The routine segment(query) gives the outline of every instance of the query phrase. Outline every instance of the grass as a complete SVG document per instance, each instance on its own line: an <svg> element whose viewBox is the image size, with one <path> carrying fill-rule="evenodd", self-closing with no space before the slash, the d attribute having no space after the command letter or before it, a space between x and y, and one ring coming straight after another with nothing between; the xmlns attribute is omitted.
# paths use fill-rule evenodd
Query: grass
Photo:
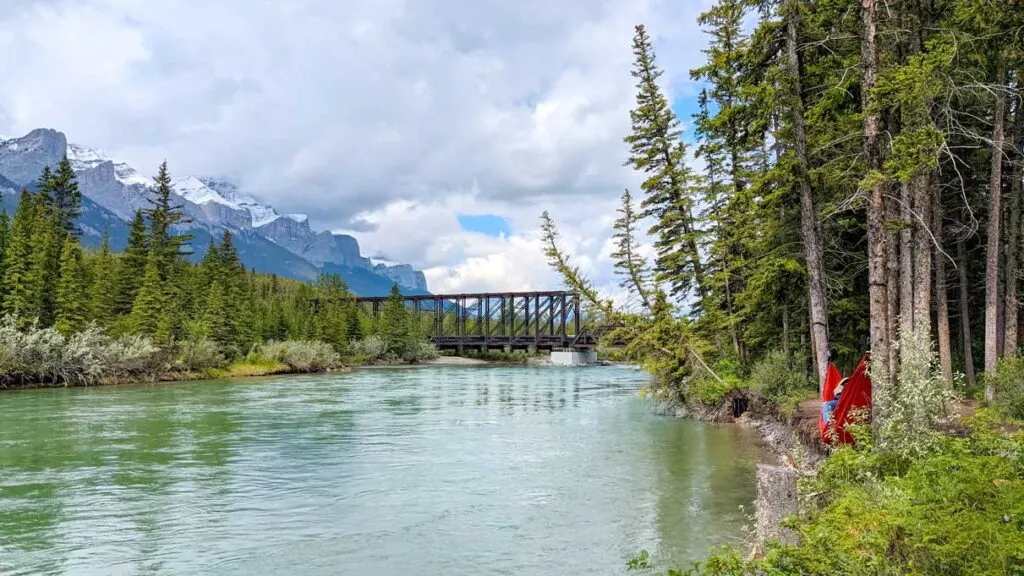
<svg viewBox="0 0 1024 576"><path fill-rule="evenodd" d="M223 368L209 368L205 372L211 379L253 377L288 373L293 372L292 368L285 363L272 360L242 360L234 362Z"/></svg>

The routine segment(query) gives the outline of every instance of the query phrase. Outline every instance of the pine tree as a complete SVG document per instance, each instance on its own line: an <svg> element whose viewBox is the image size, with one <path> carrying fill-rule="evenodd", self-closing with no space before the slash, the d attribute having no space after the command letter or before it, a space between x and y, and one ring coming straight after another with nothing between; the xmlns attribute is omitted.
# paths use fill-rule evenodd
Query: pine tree
<svg viewBox="0 0 1024 576"><path fill-rule="evenodd" d="M155 250L150 252L146 265L142 281L133 305L130 317L130 325L135 333L150 336L156 336L162 315L164 315L167 298L163 283L160 277L159 266L159 257Z"/></svg>
<svg viewBox="0 0 1024 576"><path fill-rule="evenodd" d="M56 284L59 276L60 256L62 245L57 243L63 231L58 229L52 211L44 205L34 212L29 241L31 249L26 283L32 304L31 315L36 318L42 327L49 327L53 323L55 308L55 294Z"/></svg>
<svg viewBox="0 0 1024 576"><path fill-rule="evenodd" d="M353 301L346 307L348 308L345 315L345 335L348 342L357 342L363 339L364 335L362 325L360 321L357 306Z"/></svg>
<svg viewBox="0 0 1024 576"><path fill-rule="evenodd" d="M639 217L634 210L632 195L627 188L623 194L621 203L618 210L619 216L613 226L615 233L613 237L616 244L616 251L611 255L615 262L616 273L623 277L620 286L639 298L641 303L645 309L649 309L650 305L647 266L645 259L639 254L640 247L636 240L637 227L639 222Z"/></svg>
<svg viewBox="0 0 1024 576"><path fill-rule="evenodd" d="M171 271L182 256L188 255L184 248L193 237L192 233L174 234L174 226L191 222L184 214L183 205L174 203L171 177L165 160L161 165L158 173L154 180L156 184L155 198L148 199L151 207L144 212L150 223L151 234L149 240L150 250L156 254L158 271L162 280L166 280Z"/></svg>
<svg viewBox="0 0 1024 576"><path fill-rule="evenodd" d="M149 253L149 243L145 217L142 211L136 211L130 226L127 248L121 258L121 264L118 271L115 311L118 314L130 314L144 276Z"/></svg>
<svg viewBox="0 0 1024 576"><path fill-rule="evenodd" d="M2 308L2 304L7 292L6 285L3 281L6 271L6 254L10 236L10 222L6 210L0 205L0 308Z"/></svg>
<svg viewBox="0 0 1024 576"><path fill-rule="evenodd" d="M630 111L633 131L624 139L630 146L630 155L626 164L645 174L646 180L640 185L646 196L641 205L645 217L651 217L656 221L648 233L655 237L657 280L669 283L673 296L684 298L694 287L702 296L705 292L703 271L692 214L693 201L689 189L690 174L686 164L686 148L680 136L679 122L657 82L663 73L656 65L652 42L643 25L637 25L633 43L635 61L632 76L637 79L636 107Z"/></svg>
<svg viewBox="0 0 1024 576"><path fill-rule="evenodd" d="M98 326L107 327L113 324L117 302L117 280L119 276L117 272L117 262L111 254L109 244L109 232L105 230L103 236L100 251L94 260L92 270L92 281L90 285L89 296L91 306L90 317Z"/></svg>
<svg viewBox="0 0 1024 576"><path fill-rule="evenodd" d="M378 331L385 344L387 352L399 356L404 354L407 342L409 325L407 316L408 312L405 307L404 301L397 283L392 286L390 294L382 309Z"/></svg>
<svg viewBox="0 0 1024 576"><path fill-rule="evenodd" d="M85 289L85 271L83 265L81 251L76 238L68 233L64 242L61 253L59 275L57 286L55 302L56 311L54 325L56 329L65 334L69 334L81 330L87 322L88 310L87 293Z"/></svg>
<svg viewBox="0 0 1024 576"><path fill-rule="evenodd" d="M82 205L82 198L75 174L69 160L65 155L58 165L57 171L51 177L48 189L51 195L51 208L57 229L67 234L77 235L80 233L74 221L81 215Z"/></svg>
<svg viewBox="0 0 1024 576"><path fill-rule="evenodd" d="M4 257L4 271L3 284L5 291L3 305L3 313L17 316L23 325L32 321L32 317L36 314L36 297L29 282L30 258L32 251L31 236L37 210L37 196L23 188L12 225Z"/></svg>
<svg viewBox="0 0 1024 576"><path fill-rule="evenodd" d="M209 287L205 304L202 313L201 322L207 337L220 344L227 346L233 346L236 342L236 330L231 318L223 284L219 280L215 280Z"/></svg>

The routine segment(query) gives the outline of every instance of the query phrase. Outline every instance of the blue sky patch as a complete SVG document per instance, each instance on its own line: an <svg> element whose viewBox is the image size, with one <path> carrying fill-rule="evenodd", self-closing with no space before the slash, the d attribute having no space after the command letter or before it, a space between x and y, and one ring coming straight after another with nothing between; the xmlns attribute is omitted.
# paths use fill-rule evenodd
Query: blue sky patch
<svg viewBox="0 0 1024 576"><path fill-rule="evenodd" d="M502 235L507 236L511 235L509 223L505 218L492 214L481 214L477 215L465 214L457 214L458 221L463 230L470 232L481 233L489 236L498 237Z"/></svg>

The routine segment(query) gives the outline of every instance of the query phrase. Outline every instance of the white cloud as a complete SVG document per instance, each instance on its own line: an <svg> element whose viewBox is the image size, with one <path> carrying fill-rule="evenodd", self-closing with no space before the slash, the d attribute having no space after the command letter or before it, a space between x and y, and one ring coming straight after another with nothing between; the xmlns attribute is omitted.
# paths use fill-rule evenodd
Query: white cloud
<svg viewBox="0 0 1024 576"><path fill-rule="evenodd" d="M534 254L537 215L548 208L585 265L608 279L601 253L618 195L625 186L637 187L637 177L622 165L633 95L630 43L635 23L645 22L653 34L668 89L677 94L693 91L687 72L701 61L704 42L694 18L711 1L677 2L670 0L347 0L293 0L286 2L179 0L6 0L0 8L0 48L6 59L0 81L0 133L21 134L39 126L62 129L73 141L101 148L148 173L166 157L174 173L230 175L248 191L286 213L308 212L314 226L341 229L359 219L377 223L376 231L356 233L368 253L380 252L429 270L432 283L453 289L524 288L551 283L540 254ZM513 236L498 240L460 232L455 216L457 212L500 214L511 221Z"/></svg>

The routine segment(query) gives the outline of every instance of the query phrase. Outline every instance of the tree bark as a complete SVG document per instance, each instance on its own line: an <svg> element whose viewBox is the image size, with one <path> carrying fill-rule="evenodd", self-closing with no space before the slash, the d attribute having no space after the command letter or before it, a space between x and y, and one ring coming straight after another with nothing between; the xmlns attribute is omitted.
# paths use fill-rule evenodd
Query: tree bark
<svg viewBox="0 0 1024 576"><path fill-rule="evenodd" d="M964 350L965 374L968 385L973 387L976 381L972 347L972 338L970 316L970 309L968 275L968 264L964 242L960 239L957 243L957 265L959 273L959 305L961 321L961 329L962 343Z"/></svg>
<svg viewBox="0 0 1024 576"><path fill-rule="evenodd" d="M877 112L872 110L873 98L872 91L877 81L878 69L878 51L876 39L877 8L875 0L861 0L862 33L861 46L861 87L862 109L864 113L864 149L871 185L868 196L867 218L868 224L868 260L871 354L871 371L876 375L875 379L891 382L891 366L889 332L889 305L887 275L886 240L884 227L885 209L883 190L880 176L881 158L878 142L879 130L879 118ZM878 415L878 401L872 407L873 417Z"/></svg>
<svg viewBox="0 0 1024 576"><path fill-rule="evenodd" d="M942 200L940 189L936 188L933 198L933 232L935 236L934 273L934 286L936 305L936 322L940 367L943 379L951 387L953 377L948 305L946 260L947 256L944 251Z"/></svg>
<svg viewBox="0 0 1024 576"><path fill-rule="evenodd" d="M902 225L899 234L899 337L902 339L912 331L914 323L914 284L912 251L913 247L913 230L914 226L911 206L913 199L910 182L901 184L900 189L899 215Z"/></svg>
<svg viewBox="0 0 1024 576"><path fill-rule="evenodd" d="M1000 88L996 90L995 98L990 185L990 199L987 232L985 332L985 373L995 373L998 357L999 281L1000 231L1002 185L1002 170L1004 143L1005 98ZM1001 86L1005 79L1005 64L1000 54L998 58L996 85ZM985 400L993 400L993 390L991 384L985 383Z"/></svg>
<svg viewBox="0 0 1024 576"><path fill-rule="evenodd" d="M819 391L823 388L828 362L829 346L828 341L826 300L825 296L823 254L819 236L810 180L806 133L805 128L799 55L797 46L800 21L799 9L797 0L786 0L786 17L787 31L786 40L788 73L792 92L790 105L794 130L801 209L801 231L808 274L810 318L818 376Z"/></svg>
<svg viewBox="0 0 1024 576"><path fill-rule="evenodd" d="M1020 258L1020 220L1022 187L1021 182L1024 159L1021 153L1021 141L1024 136L1024 116L1020 99L1021 93L1021 80L1024 76L1024 69L1016 72L1018 98L1014 109L1013 136L1010 153L1013 160L1011 173L1008 222L1006 233L1005 256L1006 260L1004 302L1004 355L1016 355L1018 351L1019 302L1018 293L1018 285Z"/></svg>
<svg viewBox="0 0 1024 576"><path fill-rule="evenodd" d="M933 223L931 214L937 189L934 173L930 171L914 178L915 209L917 213L915 220L916 226L914 248L914 326L915 336L930 344L931 340L931 311L932 273L933 233L930 229Z"/></svg>
<svg viewBox="0 0 1024 576"><path fill-rule="evenodd" d="M790 322L788 305L784 304L782 306L782 349L788 364L791 359L790 351L789 330L789 324Z"/></svg>

